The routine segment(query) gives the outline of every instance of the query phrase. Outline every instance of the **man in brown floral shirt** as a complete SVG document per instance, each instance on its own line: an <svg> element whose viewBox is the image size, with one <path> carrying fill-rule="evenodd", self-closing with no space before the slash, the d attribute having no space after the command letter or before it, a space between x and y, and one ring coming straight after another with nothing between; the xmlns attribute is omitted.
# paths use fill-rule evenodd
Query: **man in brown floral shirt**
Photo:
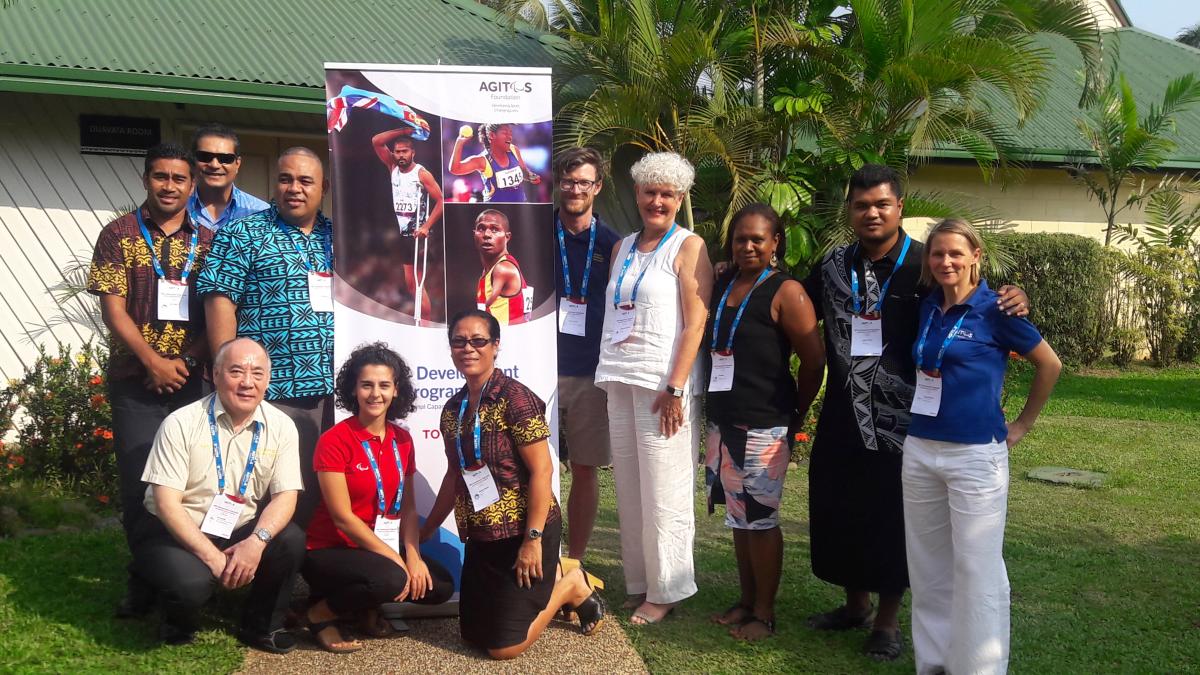
<svg viewBox="0 0 1200 675"><path fill-rule="evenodd" d="M202 305L194 291L196 278L211 244L212 231L192 223L185 209L194 184L194 160L184 148L174 143L164 143L150 149L145 157L143 181L148 196L138 209L107 224L96 241L87 290L100 298L103 320L110 332L110 357L106 373L113 420L113 437L120 481L123 524L128 542L146 513L142 503L147 485L140 480L156 431L169 413L201 397L203 365L209 360ZM138 616L149 610L153 600L150 591L130 577L128 593L117 610L118 617Z"/></svg>

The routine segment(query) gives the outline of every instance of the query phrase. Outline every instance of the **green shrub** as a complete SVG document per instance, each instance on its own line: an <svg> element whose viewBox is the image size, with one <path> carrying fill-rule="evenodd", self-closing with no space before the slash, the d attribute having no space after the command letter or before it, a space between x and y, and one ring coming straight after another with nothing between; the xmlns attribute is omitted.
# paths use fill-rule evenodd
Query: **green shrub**
<svg viewBox="0 0 1200 675"><path fill-rule="evenodd" d="M1142 319L1151 358L1160 366L1166 367L1175 363L1185 330L1185 304L1194 286L1186 250L1162 246L1150 246L1129 255L1126 272L1136 294L1138 311Z"/></svg>
<svg viewBox="0 0 1200 675"><path fill-rule="evenodd" d="M1013 262L1011 274L988 280L993 289L1009 283L1021 286L1030 298L1030 318L1063 361L1069 364L1092 364L1102 355L1095 344L1097 330L1101 330L1102 308L1106 293L1113 284L1113 271L1099 242L1078 235L1038 233L1002 233L993 238L1011 257Z"/></svg>
<svg viewBox="0 0 1200 675"><path fill-rule="evenodd" d="M1189 265L1191 272L1192 289L1184 308L1184 319L1185 331L1183 339L1179 344L1178 355L1180 360L1186 362L1195 362L1200 355L1200 242L1193 242L1190 248Z"/></svg>
<svg viewBox="0 0 1200 675"><path fill-rule="evenodd" d="M13 472L15 476L56 482L69 486L81 495L99 498L103 502L117 492L117 473L112 443L111 414L104 378L98 367L106 358L104 351L88 345L74 355L65 345L53 357L40 347L38 357L21 378L12 380L0 399L0 403L16 407L17 412L10 422L16 433L17 450L10 452L10 457L19 452L20 462Z"/></svg>

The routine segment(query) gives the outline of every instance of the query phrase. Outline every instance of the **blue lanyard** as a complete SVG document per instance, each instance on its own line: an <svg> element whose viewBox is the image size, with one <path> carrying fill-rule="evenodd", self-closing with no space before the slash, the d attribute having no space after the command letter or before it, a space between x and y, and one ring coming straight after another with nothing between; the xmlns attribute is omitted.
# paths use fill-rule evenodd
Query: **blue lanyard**
<svg viewBox="0 0 1200 675"><path fill-rule="evenodd" d="M212 440L218 482L219 494L225 493L225 474L221 455L219 435L215 417L215 402L218 395L214 394L208 407L208 418ZM245 469L239 485L238 496L244 499L247 490L248 482L256 464L257 450L261 432L261 423L255 420L251 446L247 458Z"/></svg>
<svg viewBox="0 0 1200 675"><path fill-rule="evenodd" d="M404 471L399 454L397 442L393 436L392 443L392 449L399 478L399 482L396 497L392 509L387 508L383 483L381 473L368 441L360 441L368 460L376 481L378 506L379 512L389 516L399 513L401 506L401 501L404 489Z"/></svg>
<svg viewBox="0 0 1200 675"><path fill-rule="evenodd" d="M938 353L936 359L933 370L940 371L945 353L948 347L957 336L963 322L969 312L969 307L957 321L944 340ZM916 365L918 370L924 370L923 366L924 354L924 346L933 320L934 312L940 312L940 310L935 308L930 314L926 321L920 338L917 345Z"/></svg>
<svg viewBox="0 0 1200 675"><path fill-rule="evenodd" d="M591 218L589 242L586 261L581 284L580 298L586 302L594 249L597 236L597 228L596 217ZM564 283L564 297L573 298L566 247L564 229L560 219L556 218L557 234L561 258Z"/></svg>
<svg viewBox="0 0 1200 675"><path fill-rule="evenodd" d="M673 234L677 227L677 223L673 223L671 228L655 247L651 254L650 258L640 272L633 286L630 298L630 303L635 305L639 288L644 276L648 270L658 251L662 246ZM614 298L614 307L619 307L621 298L621 290L624 278L632 261L643 232L639 232L630 248L624 261L616 283Z"/></svg>
<svg viewBox="0 0 1200 675"><path fill-rule="evenodd" d="M277 215L276 220L276 224L282 231L284 235L295 248L301 259L306 271L311 272L315 271L307 253L291 236L291 227L285 223ZM331 271L333 267L333 254L330 239L323 236L323 240L326 256L326 271Z"/></svg>
<svg viewBox="0 0 1200 675"><path fill-rule="evenodd" d="M872 313L880 313L885 298L889 287L904 261L911 243L911 238L905 233L905 239L897 262L891 273L880 289L879 296ZM856 243L855 252L850 261L851 279L851 289L854 313L857 315L861 314L861 302L858 291L859 285L854 258L858 251L858 247Z"/></svg>
<svg viewBox="0 0 1200 675"><path fill-rule="evenodd" d="M731 351L733 347L734 336L752 294L766 279L773 272L772 268L766 267L742 300L732 323L726 344L725 351ZM716 352L718 343L718 335L722 314L727 300L737 277L735 276L726 287L715 314L711 344L711 350Z"/></svg>
<svg viewBox="0 0 1200 675"><path fill-rule="evenodd" d="M490 384L491 375L481 391L479 404L477 406L474 414L473 435L474 446L473 457L474 462L469 466L477 466L482 463L481 438L481 430L479 414L479 409L482 405L483 394ZM457 431L455 441L461 468L465 471L468 466L465 460L461 443L463 424L470 397L469 389L467 389L459 410Z"/></svg>
<svg viewBox="0 0 1200 675"><path fill-rule="evenodd" d="M156 274L161 279L166 279L166 274L157 256L151 235L146 226L139 207L136 211L136 219L150 255L150 259ZM181 276L181 281L185 284L194 264L197 250L199 234L198 224L192 222L193 231L191 237L189 251Z"/></svg>

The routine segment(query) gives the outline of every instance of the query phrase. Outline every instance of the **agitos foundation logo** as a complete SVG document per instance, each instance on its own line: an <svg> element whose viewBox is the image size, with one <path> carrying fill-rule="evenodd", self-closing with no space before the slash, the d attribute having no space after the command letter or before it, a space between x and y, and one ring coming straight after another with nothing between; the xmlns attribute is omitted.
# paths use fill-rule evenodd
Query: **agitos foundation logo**
<svg viewBox="0 0 1200 675"><path fill-rule="evenodd" d="M511 81L481 81L479 91L486 91L494 93L531 93L533 88L531 82L527 81L523 82Z"/></svg>

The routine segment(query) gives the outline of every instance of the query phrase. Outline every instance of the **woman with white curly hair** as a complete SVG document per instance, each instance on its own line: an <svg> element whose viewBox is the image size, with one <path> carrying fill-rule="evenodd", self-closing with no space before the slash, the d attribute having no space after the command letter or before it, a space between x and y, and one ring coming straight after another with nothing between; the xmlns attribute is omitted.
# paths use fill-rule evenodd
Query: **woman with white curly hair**
<svg viewBox="0 0 1200 675"><path fill-rule="evenodd" d="M643 229L625 238L614 247L596 384L606 390L624 575L633 624L655 624L667 616L680 601L696 593L693 562L695 472L699 407L692 393L693 371L705 326L712 285L712 270L703 239L675 223L676 215L694 181L694 167L677 153L649 153L630 168Z"/></svg>

